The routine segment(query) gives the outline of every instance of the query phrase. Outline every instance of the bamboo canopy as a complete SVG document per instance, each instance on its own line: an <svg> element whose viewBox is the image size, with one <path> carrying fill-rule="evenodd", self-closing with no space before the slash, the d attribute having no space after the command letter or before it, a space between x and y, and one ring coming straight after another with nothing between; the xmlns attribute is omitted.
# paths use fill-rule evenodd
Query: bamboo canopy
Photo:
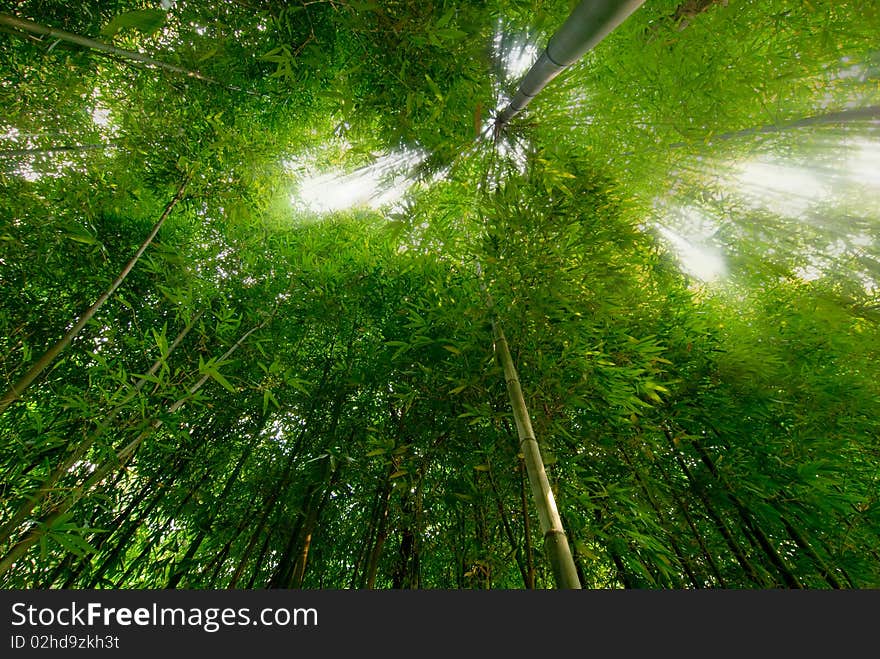
<svg viewBox="0 0 880 659"><path fill-rule="evenodd" d="M169 2L72 3L20 0L12 18L0 10L0 587L7 589L355 590L868 589L880 586L880 120L880 2L677 0L646 3L561 75L494 140L482 131L488 107L493 124L518 88L541 53L563 67L633 6L601 0L583 5L578 34L559 30L578 3L461 2ZM532 623L520 635L549 641L552 631Z"/></svg>

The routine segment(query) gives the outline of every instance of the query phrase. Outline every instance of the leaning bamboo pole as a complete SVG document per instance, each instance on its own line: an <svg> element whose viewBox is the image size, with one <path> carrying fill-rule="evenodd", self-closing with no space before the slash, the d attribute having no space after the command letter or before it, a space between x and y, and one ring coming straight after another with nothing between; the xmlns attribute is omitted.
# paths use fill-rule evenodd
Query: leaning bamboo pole
<svg viewBox="0 0 880 659"><path fill-rule="evenodd" d="M0 400L0 415L24 393L27 388L52 364L55 359L71 342L95 315L97 312L123 282L143 254L150 245L172 211L182 198L190 179L189 175L180 185L174 197L169 201L159 219L155 224L146 238L112 283L80 317L68 331L32 365L30 369L12 384Z"/></svg>
<svg viewBox="0 0 880 659"><path fill-rule="evenodd" d="M509 397L522 453L536 506L544 541L544 548L551 565L557 587L563 589L580 589L581 585L560 516L544 465L517 374L504 333L498 321L493 319L492 324L496 352L503 368Z"/></svg>
<svg viewBox="0 0 880 659"><path fill-rule="evenodd" d="M101 41L43 25L30 20L4 13L0 13L0 25L9 28L70 43L108 55L118 57L144 65L162 69L206 82L227 87L224 83L186 68L159 61L137 52L122 49Z"/></svg>
<svg viewBox="0 0 880 659"><path fill-rule="evenodd" d="M564 528L546 472L513 359L495 307L495 302L484 280L482 264L478 259L475 265L475 273L486 299L487 309L491 319L495 352L503 370L509 399L517 431L522 459L532 492L543 537L544 552L550 563L556 585L558 589L581 589L581 584ZM528 519L527 513L523 521L528 560L526 587L534 587L534 576L532 571ZM482 189L488 190L489 169L486 170ZM525 513L525 496L523 492L523 508Z"/></svg>

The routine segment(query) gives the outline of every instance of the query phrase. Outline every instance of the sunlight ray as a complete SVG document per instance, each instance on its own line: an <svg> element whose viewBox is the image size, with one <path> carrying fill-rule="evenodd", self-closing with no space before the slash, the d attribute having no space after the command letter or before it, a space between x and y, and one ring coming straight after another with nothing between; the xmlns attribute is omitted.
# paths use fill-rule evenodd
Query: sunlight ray
<svg viewBox="0 0 880 659"><path fill-rule="evenodd" d="M803 168L760 160L752 160L741 166L736 176L736 181L746 201L754 207L762 207L785 216L794 217L801 216L814 205L830 196L831 189L827 182L811 171Z"/></svg>
<svg viewBox="0 0 880 659"><path fill-rule="evenodd" d="M656 230L675 254L683 271L702 282L710 282L719 280L727 274L727 269L723 255L719 247L713 243L718 230L717 224L703 212L691 206L664 210L664 221L655 223Z"/></svg>
<svg viewBox="0 0 880 659"><path fill-rule="evenodd" d="M400 151L379 157L372 163L347 174L337 171L309 176L300 183L298 191L290 198L295 207L319 213L326 213L359 207L377 209L393 204L402 198L412 184L411 173L426 157L422 151Z"/></svg>

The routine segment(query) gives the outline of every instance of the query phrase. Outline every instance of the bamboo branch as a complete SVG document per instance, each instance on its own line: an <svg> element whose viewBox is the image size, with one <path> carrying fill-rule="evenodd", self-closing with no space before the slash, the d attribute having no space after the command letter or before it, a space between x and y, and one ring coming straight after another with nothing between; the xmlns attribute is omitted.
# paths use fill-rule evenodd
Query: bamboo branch
<svg viewBox="0 0 880 659"><path fill-rule="evenodd" d="M24 149L16 149L0 151L0 157L14 157L55 153L70 153L104 149L116 145L112 142L101 143L78 145L72 145L56 146L44 148Z"/></svg>

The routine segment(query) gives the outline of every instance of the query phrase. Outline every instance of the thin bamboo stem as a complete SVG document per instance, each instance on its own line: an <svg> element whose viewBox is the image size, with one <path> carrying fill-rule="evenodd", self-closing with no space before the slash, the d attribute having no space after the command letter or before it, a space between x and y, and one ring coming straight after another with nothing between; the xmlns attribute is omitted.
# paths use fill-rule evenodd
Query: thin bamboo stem
<svg viewBox="0 0 880 659"><path fill-rule="evenodd" d="M143 54L118 48L107 43L54 28L48 27L32 21L0 12L0 25L37 35L49 37L84 47L104 54L118 57L149 66L180 74L236 91L244 91L239 88L227 85L217 80L188 69L156 60Z"/></svg>
<svg viewBox="0 0 880 659"><path fill-rule="evenodd" d="M107 289L102 293L92 306L87 309L61 339L42 355L36 363L10 387L0 400L0 415L13 403L17 400L34 381L73 340L122 283L156 236L167 218L183 196L190 179L187 177L181 184L172 200L168 203L159 219L133 256L125 265L120 273ZM0 20L4 15L0 14Z"/></svg>

